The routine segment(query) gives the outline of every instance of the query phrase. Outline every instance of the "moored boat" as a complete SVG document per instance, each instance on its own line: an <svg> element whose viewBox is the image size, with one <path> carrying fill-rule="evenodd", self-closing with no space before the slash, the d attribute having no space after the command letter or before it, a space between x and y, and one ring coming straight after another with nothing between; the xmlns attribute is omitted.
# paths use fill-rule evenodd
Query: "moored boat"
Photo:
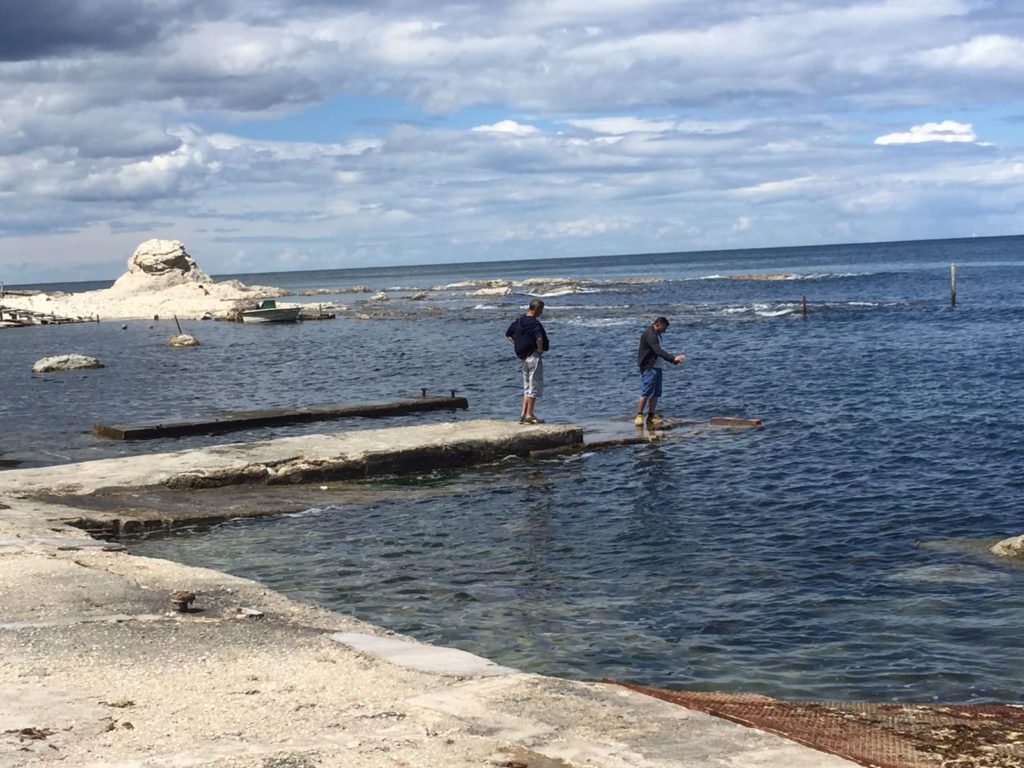
<svg viewBox="0 0 1024 768"><path fill-rule="evenodd" d="M247 323L266 322L295 322L299 320L301 310L300 306L277 307L275 299L264 299L256 308L242 311L242 321Z"/></svg>

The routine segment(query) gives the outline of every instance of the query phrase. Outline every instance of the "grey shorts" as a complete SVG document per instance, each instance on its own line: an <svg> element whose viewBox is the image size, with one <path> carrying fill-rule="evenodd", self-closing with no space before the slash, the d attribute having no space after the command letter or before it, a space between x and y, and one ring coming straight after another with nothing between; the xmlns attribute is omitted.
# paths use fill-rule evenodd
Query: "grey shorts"
<svg viewBox="0 0 1024 768"><path fill-rule="evenodd" d="M521 361L524 396L532 398L539 398L543 390L543 363L542 358L536 355L531 355Z"/></svg>

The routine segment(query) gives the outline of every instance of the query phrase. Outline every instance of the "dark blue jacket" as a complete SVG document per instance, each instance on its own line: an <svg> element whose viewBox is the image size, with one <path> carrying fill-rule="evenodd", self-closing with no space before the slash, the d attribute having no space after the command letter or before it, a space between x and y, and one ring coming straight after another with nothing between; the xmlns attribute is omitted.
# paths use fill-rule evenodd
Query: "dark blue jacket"
<svg viewBox="0 0 1024 768"><path fill-rule="evenodd" d="M547 351L549 347L549 341L543 326L537 318L524 314L511 323L506 332L506 337L513 340L516 355L520 359L525 359L537 350L537 339L541 338L543 342L543 351Z"/></svg>
<svg viewBox="0 0 1024 768"><path fill-rule="evenodd" d="M652 367L657 357L659 357L671 363L675 364L674 356L661 347L659 335L654 329L653 325L647 328L641 336L639 344L637 361L641 371L646 370Z"/></svg>

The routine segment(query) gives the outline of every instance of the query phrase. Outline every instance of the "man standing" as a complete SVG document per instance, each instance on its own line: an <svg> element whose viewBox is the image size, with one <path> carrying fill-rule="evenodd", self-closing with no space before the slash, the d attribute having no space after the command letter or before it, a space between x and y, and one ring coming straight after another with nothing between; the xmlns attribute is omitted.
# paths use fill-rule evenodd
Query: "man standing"
<svg viewBox="0 0 1024 768"><path fill-rule="evenodd" d="M549 341L543 326L538 319L542 313L545 305L541 299L534 299L529 303L528 311L513 322L506 331L506 337L514 346L515 352L521 363L524 393L523 397L520 424L539 424L545 422L534 415L535 401L542 395L543 385L543 374L542 355L549 347Z"/></svg>
<svg viewBox="0 0 1024 768"><path fill-rule="evenodd" d="M634 423L638 426L644 426L643 412L646 404L648 408L647 427L659 426L663 421L656 413L657 400L662 395L662 370L666 362L676 365L682 363L685 358L683 354L672 355L661 347L660 338L669 325L668 319L662 316L655 319L652 325L643 332L640 339L638 353L638 362L641 378L640 395L637 406L637 412Z"/></svg>

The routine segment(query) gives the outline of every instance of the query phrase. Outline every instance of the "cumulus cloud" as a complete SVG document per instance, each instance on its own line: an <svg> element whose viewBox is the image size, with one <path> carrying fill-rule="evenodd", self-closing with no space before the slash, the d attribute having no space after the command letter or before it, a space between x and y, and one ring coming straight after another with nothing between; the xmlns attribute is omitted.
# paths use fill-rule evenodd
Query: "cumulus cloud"
<svg viewBox="0 0 1024 768"><path fill-rule="evenodd" d="M971 124L965 124L950 120L939 122L931 122L913 126L906 132L892 133L877 137L873 143L879 145L902 144L913 144L931 142L958 143L968 143L977 141L977 137Z"/></svg>
<svg viewBox="0 0 1024 768"><path fill-rule="evenodd" d="M503 120L490 125L476 126L470 129L475 132L487 133L506 134L517 136L528 136L538 134L539 130L535 127L530 125L521 124L513 120Z"/></svg>

